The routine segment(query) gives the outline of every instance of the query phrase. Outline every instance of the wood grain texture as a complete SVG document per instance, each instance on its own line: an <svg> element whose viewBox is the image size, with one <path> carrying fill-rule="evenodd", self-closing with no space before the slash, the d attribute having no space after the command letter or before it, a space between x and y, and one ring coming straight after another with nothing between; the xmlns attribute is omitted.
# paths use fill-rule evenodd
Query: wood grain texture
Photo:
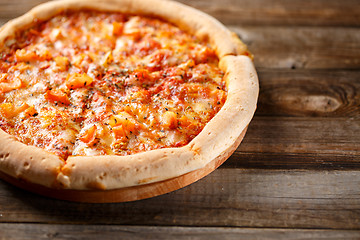
<svg viewBox="0 0 360 240"><path fill-rule="evenodd" d="M324 28L318 27L296 27L262 26L251 27L243 26L228 26L231 30L238 34L241 39L248 45L250 50L255 56L255 64L257 68L306 69L351 69L358 70L360 67L360 28L336 27L328 27Z"/></svg>
<svg viewBox="0 0 360 240"><path fill-rule="evenodd" d="M290 171L295 169L318 170L360 170L360 155L352 154L337 154L315 153L305 153L269 152L270 153L258 152L245 152L241 146L221 167L222 168L262 169L286 169Z"/></svg>
<svg viewBox="0 0 360 240"><path fill-rule="evenodd" d="M274 0L270 1L266 0L225 0L221 1L215 0L181 0L179 1L199 9L217 18L225 24L235 24L268 25L289 25L293 26L300 25L323 26L360 26L360 3L356 0L343 0L341 1L333 0Z"/></svg>
<svg viewBox="0 0 360 240"><path fill-rule="evenodd" d="M28 11L35 6L48 1L49 0L1 0L0 3L0 19L11 19L13 18L21 15Z"/></svg>
<svg viewBox="0 0 360 240"><path fill-rule="evenodd" d="M360 191L358 187L360 183L360 176L357 171L300 171L219 169L202 180L185 188L172 193L150 199L127 203L111 204L94 204L74 203L44 198L33 194L24 192L5 183L1 182L0 187L0 221L4 223L26 223L96 224L149 225L179 226L256 227L287 228L360 229Z"/></svg>
<svg viewBox="0 0 360 240"><path fill-rule="evenodd" d="M213 16L228 25L232 25L236 24L241 25L287 25L334 26L351 26L355 27L360 26L360 6L357 0L345 0L341 1L333 0L291 0L274 0L270 1L266 0L225 0L221 1L215 0L180 0L179 2L192 6ZM2 0L0 3L0 23L20 15L24 13L36 5L47 1L45 0Z"/></svg>
<svg viewBox="0 0 360 240"><path fill-rule="evenodd" d="M274 153L286 153L331 154L337 154L360 155L360 122L358 119L344 118L320 118L306 117L302 118L298 117L277 117L255 116L250 125L247 134L244 139L238 150L245 152Z"/></svg>
<svg viewBox="0 0 360 240"><path fill-rule="evenodd" d="M0 26L7 22L8 21L16 17L20 16L31 9L37 5L48 1L46 0L1 0L0 3Z"/></svg>
<svg viewBox="0 0 360 240"><path fill-rule="evenodd" d="M328 70L290 70L260 69L258 73L260 81L260 91L258 104L258 108L256 112L257 116L281 116L304 117L324 117L347 118L358 119L360 116L360 71L356 70L352 71Z"/></svg>
<svg viewBox="0 0 360 240"><path fill-rule="evenodd" d="M260 82L260 92L257 112L241 145L223 166L205 178L181 190L154 198L135 202L115 204L95 204L75 203L49 199L20 190L0 180L0 239L94 239L105 238L140 239L360 239L360 169L360 5L358 0L179 0L184 3L204 11L215 17L240 36L254 54ZM0 24L22 14L45 0L1 0L0 5Z"/></svg>
<svg viewBox="0 0 360 240"><path fill-rule="evenodd" d="M5 239L9 240L16 239L20 240L35 239L39 240L44 239L70 239L75 235L77 240L118 239L120 235L122 240L138 240L142 239L153 240L173 239L211 240L246 240L250 239L255 240L265 239L272 240L318 240L323 239L332 240L345 239L352 240L359 239L360 235L360 231L344 230L309 230L303 229L299 230L279 229L265 229L243 228L224 228L216 227L212 228L176 227L157 227L135 226L94 225L85 226L81 225L59 225L37 224L3 224L0 230L0 239Z"/></svg>

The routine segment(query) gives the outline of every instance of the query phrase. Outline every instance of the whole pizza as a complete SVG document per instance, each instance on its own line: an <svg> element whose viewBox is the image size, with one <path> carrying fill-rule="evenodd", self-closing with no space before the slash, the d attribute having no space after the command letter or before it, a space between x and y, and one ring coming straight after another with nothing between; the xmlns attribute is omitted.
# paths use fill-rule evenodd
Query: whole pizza
<svg viewBox="0 0 360 240"><path fill-rule="evenodd" d="M251 55L244 44L235 35L213 18L199 11L176 2L164 0L63 0L40 5L24 15L5 24L0 31L0 177L22 188L52 197L77 201L100 202L128 201L154 196L180 188L206 175L226 160L239 145L256 108L258 92L258 82Z"/></svg>

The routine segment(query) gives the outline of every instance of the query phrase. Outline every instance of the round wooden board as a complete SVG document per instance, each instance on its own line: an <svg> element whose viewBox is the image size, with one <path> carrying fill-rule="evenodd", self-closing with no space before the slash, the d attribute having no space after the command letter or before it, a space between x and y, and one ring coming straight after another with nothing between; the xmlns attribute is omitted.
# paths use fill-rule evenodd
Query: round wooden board
<svg viewBox="0 0 360 240"><path fill-rule="evenodd" d="M58 199L77 202L100 203L104 203L125 202L139 200L149 198L171 192L184 187L192 183L193 183L209 174L225 162L230 155L234 152L242 140L246 132L247 128L245 128L235 143L230 147L228 151L218 157L206 165L202 168L177 177L159 182L136 186L110 190L81 190L59 189L54 189L31 183L24 180L15 178L0 171L0 178L22 189L45 196Z"/></svg>

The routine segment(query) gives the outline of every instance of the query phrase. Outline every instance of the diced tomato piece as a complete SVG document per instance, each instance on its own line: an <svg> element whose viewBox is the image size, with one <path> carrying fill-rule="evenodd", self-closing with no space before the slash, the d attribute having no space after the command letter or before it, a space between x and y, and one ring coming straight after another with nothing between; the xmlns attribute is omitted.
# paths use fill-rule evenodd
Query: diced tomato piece
<svg viewBox="0 0 360 240"><path fill-rule="evenodd" d="M30 50L22 49L18 49L15 53L16 60L19 62L28 62L40 60L50 60L52 57L51 53L46 49L39 51Z"/></svg>
<svg viewBox="0 0 360 240"><path fill-rule="evenodd" d="M123 23L114 21L112 25L113 25L113 32L112 30L113 35L118 36L122 34L123 32Z"/></svg>
<svg viewBox="0 0 360 240"><path fill-rule="evenodd" d="M1 104L0 105L0 110L3 115L8 118L14 117L13 116L13 112L14 108L13 104L9 103L3 103Z"/></svg>
<svg viewBox="0 0 360 240"><path fill-rule="evenodd" d="M39 60L48 60L52 59L52 55L49 50L45 49L42 50L37 52L38 57L39 55Z"/></svg>
<svg viewBox="0 0 360 240"><path fill-rule="evenodd" d="M83 74L82 74L79 73L69 74L66 80L66 86L70 89L74 89L83 87L88 86L93 82L93 79L85 73Z"/></svg>
<svg viewBox="0 0 360 240"><path fill-rule="evenodd" d="M120 112L120 113L116 115L112 115L109 119L109 124L113 129L115 126L119 126L122 125L124 131L128 134L134 133L136 131L143 126L136 120L136 119L126 112Z"/></svg>
<svg viewBox="0 0 360 240"><path fill-rule="evenodd" d="M0 76L0 82L1 82L5 81L8 76L8 74L6 73L1 73Z"/></svg>
<svg viewBox="0 0 360 240"><path fill-rule="evenodd" d="M181 127L187 127L192 124L186 116L182 116L182 117L178 119L178 122Z"/></svg>
<svg viewBox="0 0 360 240"><path fill-rule="evenodd" d="M26 110L30 106L26 103L24 103L18 106L13 105L15 104L9 103L4 103L0 104L0 110L3 115L8 118L11 118Z"/></svg>
<svg viewBox="0 0 360 240"><path fill-rule="evenodd" d="M177 127L177 116L175 112L171 111L165 111L161 116L161 124L166 128L168 128L173 129Z"/></svg>
<svg viewBox="0 0 360 240"><path fill-rule="evenodd" d="M45 95L46 99L51 101L54 102L58 102L62 103L66 105L69 105L70 103L70 101L67 94L63 91L59 89L51 89L53 90L48 90Z"/></svg>
<svg viewBox="0 0 360 240"><path fill-rule="evenodd" d="M56 64L60 71L66 71L68 68L70 64L69 59L66 57L60 56L58 56L54 58L54 60Z"/></svg>
<svg viewBox="0 0 360 240"><path fill-rule="evenodd" d="M91 127L86 130L85 131L79 138L79 140L83 141L85 143L89 144L93 144L96 140L96 132L97 128L96 125L92 125Z"/></svg>
<svg viewBox="0 0 360 240"><path fill-rule="evenodd" d="M23 62L33 61L37 59L38 57L34 51L28 51L24 49L18 49L15 53L16 59L18 62L25 61Z"/></svg>
<svg viewBox="0 0 360 240"><path fill-rule="evenodd" d="M126 137L126 133L124 129L123 125L120 125L112 127L112 130L114 134L116 139L122 138Z"/></svg>
<svg viewBox="0 0 360 240"><path fill-rule="evenodd" d="M22 83L21 79L17 78L13 78L13 81L11 82L3 82L6 78L7 77L3 78L4 79L0 80L0 94L3 93L5 93L15 89L18 89L22 87Z"/></svg>
<svg viewBox="0 0 360 240"><path fill-rule="evenodd" d="M25 110L25 116L28 117L32 116L36 116L38 113L34 106L31 106Z"/></svg>

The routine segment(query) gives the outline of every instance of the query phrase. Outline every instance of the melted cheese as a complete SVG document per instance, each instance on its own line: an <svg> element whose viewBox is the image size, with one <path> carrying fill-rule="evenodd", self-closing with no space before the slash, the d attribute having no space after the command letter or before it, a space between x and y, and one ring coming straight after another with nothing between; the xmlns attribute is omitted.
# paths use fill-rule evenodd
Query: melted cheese
<svg viewBox="0 0 360 240"><path fill-rule="evenodd" d="M0 56L0 127L23 143L40 147L65 159L70 155L98 155L109 154L126 155L159 148L184 146L195 137L220 109L226 100L226 89L222 73L218 67L218 60L213 50L205 43L168 23L152 18L119 14L84 11L76 14L71 12L63 13L30 29L18 33L16 39L9 39Z"/></svg>

